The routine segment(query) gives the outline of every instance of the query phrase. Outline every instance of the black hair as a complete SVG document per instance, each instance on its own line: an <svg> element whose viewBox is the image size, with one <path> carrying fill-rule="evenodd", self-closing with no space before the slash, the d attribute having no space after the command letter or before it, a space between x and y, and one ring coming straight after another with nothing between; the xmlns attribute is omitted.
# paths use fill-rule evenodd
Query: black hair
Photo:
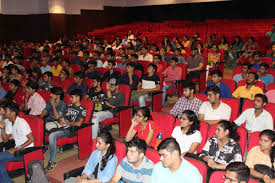
<svg viewBox="0 0 275 183"><path fill-rule="evenodd" d="M20 69L15 65L11 64L10 69L12 70L13 69L17 71L17 73L21 74Z"/></svg>
<svg viewBox="0 0 275 183"><path fill-rule="evenodd" d="M152 117L150 113L150 109L147 107L140 107L142 108L139 108L135 111L141 111L141 112L144 117L147 117L147 120L152 120Z"/></svg>
<svg viewBox="0 0 275 183"><path fill-rule="evenodd" d="M19 81L15 79L14 79L10 81L10 84L12 84L17 87L20 87L20 81Z"/></svg>
<svg viewBox="0 0 275 183"><path fill-rule="evenodd" d="M255 98L258 97L262 99L264 103L268 104L266 103L268 103L268 99L266 95L258 93L258 94L255 95Z"/></svg>
<svg viewBox="0 0 275 183"><path fill-rule="evenodd" d="M222 77L222 72L220 70L216 69L216 70L211 71L210 76L214 76L212 75L216 74L220 77Z"/></svg>
<svg viewBox="0 0 275 183"><path fill-rule="evenodd" d="M172 62L172 60L178 63L178 58L176 57L172 57L171 60Z"/></svg>
<svg viewBox="0 0 275 183"><path fill-rule="evenodd" d="M157 150L159 151L164 149L169 152L171 153L175 151L178 151L179 155L181 154L180 146L179 145L175 138L167 138L165 139L158 145Z"/></svg>
<svg viewBox="0 0 275 183"><path fill-rule="evenodd" d="M148 47L146 46L141 47L148 51Z"/></svg>
<svg viewBox="0 0 275 183"><path fill-rule="evenodd" d="M48 75L47 76L52 78L53 76L52 72L48 71L44 73L44 75Z"/></svg>
<svg viewBox="0 0 275 183"><path fill-rule="evenodd" d="M100 137L102 140L106 145L108 144L110 145L107 150L105 154L102 158L102 161L100 169L102 172L106 166L109 159L113 158L116 150L115 143L115 141L110 132L106 131L102 130L104 131L100 131L97 137Z"/></svg>
<svg viewBox="0 0 275 183"><path fill-rule="evenodd" d="M115 56L114 53L115 52L110 52L106 55L109 55L113 57Z"/></svg>
<svg viewBox="0 0 275 183"><path fill-rule="evenodd" d="M60 100L63 100L64 98L64 92L62 88L60 87L54 87L51 89L51 93L56 94L54 95L59 95L60 96Z"/></svg>
<svg viewBox="0 0 275 183"><path fill-rule="evenodd" d="M147 147L147 146L146 142L142 139L141 139L136 136L131 140L132 141L126 142L127 151L129 147L136 147L138 152L141 153L143 153L145 155Z"/></svg>
<svg viewBox="0 0 275 183"><path fill-rule="evenodd" d="M38 85L37 82L30 80L28 81L26 86L32 88L30 89L34 89L36 91L38 89Z"/></svg>
<svg viewBox="0 0 275 183"><path fill-rule="evenodd" d="M183 89L187 88L191 90L194 90L194 94L196 91L196 87L194 82L189 81L185 81L182 86Z"/></svg>
<svg viewBox="0 0 275 183"><path fill-rule="evenodd" d="M0 102L0 108L6 109L5 108L7 104L7 102Z"/></svg>
<svg viewBox="0 0 275 183"><path fill-rule="evenodd" d="M40 78L41 76L41 69L39 67L35 67L32 69L32 73L36 73L37 74L37 78Z"/></svg>
<svg viewBox="0 0 275 183"><path fill-rule="evenodd" d="M227 44L228 42L225 36L222 36L220 39L219 46L221 43L222 37L224 40L224 44Z"/></svg>
<svg viewBox="0 0 275 183"><path fill-rule="evenodd" d="M19 112L19 108L18 104L17 104L13 102L10 102L6 104L8 105L4 106L9 109L11 111L15 112L17 116Z"/></svg>
<svg viewBox="0 0 275 183"><path fill-rule="evenodd" d="M232 122L225 120L220 120L222 121L218 122L218 126L219 124L224 130L224 131L228 130L229 132L229 136L228 134L229 138L230 138L236 141L237 142L240 138L240 137L237 132L237 130L238 126L233 122Z"/></svg>
<svg viewBox="0 0 275 183"><path fill-rule="evenodd" d="M0 77L0 83L3 83L3 77Z"/></svg>
<svg viewBox="0 0 275 183"><path fill-rule="evenodd" d="M75 89L71 91L70 94L71 96L75 95L73 96L79 96L81 101L82 96L82 93L80 89Z"/></svg>
<svg viewBox="0 0 275 183"><path fill-rule="evenodd" d="M150 66L153 67L155 73L157 70L157 66L156 65L151 63L151 64L148 65L149 68Z"/></svg>
<svg viewBox="0 0 275 183"><path fill-rule="evenodd" d="M240 36L238 35L239 36L235 36L234 40L235 41L231 44L233 45L237 44L236 40L235 39L238 38L239 42L238 40L238 44L242 43L243 42Z"/></svg>
<svg viewBox="0 0 275 183"><path fill-rule="evenodd" d="M268 70L269 69L269 65L266 63L262 63L258 66L260 67L262 66L266 69L264 70Z"/></svg>
<svg viewBox="0 0 275 183"><path fill-rule="evenodd" d="M153 56L159 58L157 59L161 61L161 56L158 54Z"/></svg>
<svg viewBox="0 0 275 183"><path fill-rule="evenodd" d="M94 65L96 67L97 66L97 62L95 61L91 61L90 60L89 65Z"/></svg>
<svg viewBox="0 0 275 183"><path fill-rule="evenodd" d="M275 132L273 130L267 129L265 130L264 130L260 133L260 137L263 135L267 136L272 142L272 143L275 142ZM272 146L271 152L270 155L271 164L271 168L274 174L275 172L274 166L275 152L275 146Z"/></svg>
<svg viewBox="0 0 275 183"><path fill-rule="evenodd" d="M116 65L116 62L113 60L108 60L108 63L111 63L113 67L114 66Z"/></svg>
<svg viewBox="0 0 275 183"><path fill-rule="evenodd" d="M136 54L133 54L130 56L135 58L138 59L138 55Z"/></svg>
<svg viewBox="0 0 275 183"><path fill-rule="evenodd" d="M90 53L90 52L86 50L82 53L88 55L89 57Z"/></svg>
<svg viewBox="0 0 275 183"><path fill-rule="evenodd" d="M133 62L129 62L125 65L128 66L135 68L136 64Z"/></svg>
<svg viewBox="0 0 275 183"><path fill-rule="evenodd" d="M244 66L248 66L248 70L249 69L251 68L251 64L246 62L243 64L241 65Z"/></svg>
<svg viewBox="0 0 275 183"><path fill-rule="evenodd" d="M253 74L255 78L255 80L256 82L259 78L256 72L250 72L247 74Z"/></svg>
<svg viewBox="0 0 275 183"><path fill-rule="evenodd" d="M236 173L237 175L238 182L245 181L247 183L248 183L250 176L250 171L249 167L242 162L232 162L230 163L226 166L225 172L226 171L231 171Z"/></svg>
<svg viewBox="0 0 275 183"><path fill-rule="evenodd" d="M195 133L197 131L195 130L200 130L200 123L196 114L191 110L186 110L181 114L186 114L186 116L188 119L188 121L193 122L188 131L186 134L187 135L191 135Z"/></svg>
<svg viewBox="0 0 275 183"><path fill-rule="evenodd" d="M79 77L80 79L84 79L85 77L85 76L84 72L79 71L75 73L74 77Z"/></svg>
<svg viewBox="0 0 275 183"><path fill-rule="evenodd" d="M221 92L219 87L215 85L210 85L212 86L208 86L206 89L206 93L210 92L210 91L214 93L215 94L219 94L221 97Z"/></svg>

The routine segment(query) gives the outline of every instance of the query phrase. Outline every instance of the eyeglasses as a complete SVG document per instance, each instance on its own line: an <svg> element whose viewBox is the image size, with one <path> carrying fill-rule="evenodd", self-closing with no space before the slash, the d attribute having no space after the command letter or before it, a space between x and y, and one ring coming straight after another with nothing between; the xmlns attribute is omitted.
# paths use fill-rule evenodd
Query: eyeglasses
<svg viewBox="0 0 275 183"><path fill-rule="evenodd" d="M223 178L225 182L230 182L230 183L234 182L238 182L238 180L234 180L230 178L226 177L226 175L224 175Z"/></svg>
<svg viewBox="0 0 275 183"><path fill-rule="evenodd" d="M145 117L137 113L134 115L140 118Z"/></svg>
<svg viewBox="0 0 275 183"><path fill-rule="evenodd" d="M161 155L159 156L164 158L169 154L164 154L163 152L163 154L158 154Z"/></svg>

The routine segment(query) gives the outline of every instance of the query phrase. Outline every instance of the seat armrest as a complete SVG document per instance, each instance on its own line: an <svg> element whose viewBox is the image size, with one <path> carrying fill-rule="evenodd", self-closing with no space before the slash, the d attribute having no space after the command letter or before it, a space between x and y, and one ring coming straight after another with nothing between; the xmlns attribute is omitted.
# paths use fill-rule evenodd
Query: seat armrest
<svg viewBox="0 0 275 183"><path fill-rule="evenodd" d="M89 126L93 125L93 123L83 123L85 124L81 124L81 126L77 129L82 129Z"/></svg>
<svg viewBox="0 0 275 183"><path fill-rule="evenodd" d="M64 174L64 180L65 180L71 177L75 177L80 176L83 171L85 167L83 166L84 167L80 167L78 168L65 173Z"/></svg>
<svg viewBox="0 0 275 183"><path fill-rule="evenodd" d="M163 91L154 91L152 92L148 92L149 94L149 96L153 96L163 93Z"/></svg>
<svg viewBox="0 0 275 183"><path fill-rule="evenodd" d="M32 152L42 149L42 150L46 147L44 146L36 146L34 147L30 147L18 150L19 151L16 151L14 155L15 155L15 157L21 156L25 156L24 155L29 153Z"/></svg>
<svg viewBox="0 0 275 183"><path fill-rule="evenodd" d="M118 106L115 108L117 113L118 112L131 108L134 108L134 106Z"/></svg>

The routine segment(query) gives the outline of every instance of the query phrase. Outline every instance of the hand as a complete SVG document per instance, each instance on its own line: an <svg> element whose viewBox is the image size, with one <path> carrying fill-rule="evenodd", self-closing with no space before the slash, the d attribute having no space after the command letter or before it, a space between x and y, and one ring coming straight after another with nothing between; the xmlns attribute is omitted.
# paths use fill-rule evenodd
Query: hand
<svg viewBox="0 0 275 183"><path fill-rule="evenodd" d="M131 77L133 76L133 72L128 72L128 76Z"/></svg>
<svg viewBox="0 0 275 183"><path fill-rule="evenodd" d="M67 123L64 118L61 118L59 122L61 126L62 125L63 127L64 124L68 124Z"/></svg>
<svg viewBox="0 0 275 183"><path fill-rule="evenodd" d="M208 166L214 169L214 168L216 164L217 163L213 160L209 158L207 162Z"/></svg>
<svg viewBox="0 0 275 183"><path fill-rule="evenodd" d="M87 179L82 179L79 175L76 180L76 183L83 183L87 182Z"/></svg>
<svg viewBox="0 0 275 183"><path fill-rule="evenodd" d="M50 101L53 107L54 105L55 107L56 103L55 99L51 98L50 97Z"/></svg>
<svg viewBox="0 0 275 183"><path fill-rule="evenodd" d="M12 148L7 151L11 154L13 154L19 149L16 148Z"/></svg>
<svg viewBox="0 0 275 183"><path fill-rule="evenodd" d="M271 179L266 173L263 177L264 183L271 183Z"/></svg>
<svg viewBox="0 0 275 183"><path fill-rule="evenodd" d="M5 122L3 118L2 119L0 123L0 128L4 129L5 127Z"/></svg>
<svg viewBox="0 0 275 183"><path fill-rule="evenodd" d="M136 118L136 115L132 120L132 125L135 126L139 123L138 122Z"/></svg>
<svg viewBox="0 0 275 183"><path fill-rule="evenodd" d="M110 90L110 85L108 81L106 84L106 90Z"/></svg>

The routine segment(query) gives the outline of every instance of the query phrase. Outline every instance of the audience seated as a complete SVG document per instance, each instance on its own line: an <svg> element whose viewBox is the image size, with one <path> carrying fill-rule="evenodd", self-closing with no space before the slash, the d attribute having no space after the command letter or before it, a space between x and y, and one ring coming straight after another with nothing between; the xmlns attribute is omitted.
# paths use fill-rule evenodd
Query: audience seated
<svg viewBox="0 0 275 183"><path fill-rule="evenodd" d="M165 139L160 143L158 147L158 151L160 155L160 161L162 162L159 162L154 166L153 171L151 178L151 183L155 183L180 182L185 181L183 182L202 183L202 177L197 168L190 163L181 156L181 150L179 145L175 139L173 138L168 138L166 139Z"/></svg>
<svg viewBox="0 0 275 183"><path fill-rule="evenodd" d="M135 136L132 140L126 143L127 150L127 154L126 157L121 160L114 175L109 183L116 183L120 181L121 180L124 182L148 183L152 183L152 180L150 181L151 176L154 165L154 163L145 156L147 145L145 141L136 137Z"/></svg>
<svg viewBox="0 0 275 183"><path fill-rule="evenodd" d="M16 65L10 65L10 70L11 72L9 76L9 81L14 80L12 79L16 79L20 81L21 81L22 77L21 71L19 69Z"/></svg>
<svg viewBox="0 0 275 183"><path fill-rule="evenodd" d="M185 61L184 57L180 55L181 53L181 49L180 48L176 48L174 51L174 53L173 57L176 57L178 59L178 63L185 63Z"/></svg>
<svg viewBox="0 0 275 183"><path fill-rule="evenodd" d="M200 78L200 73L204 65L204 58L199 55L198 54L198 49L196 47L192 47L191 50L191 56L188 57L186 61L187 67L187 74L186 79L190 81L191 81L195 78Z"/></svg>
<svg viewBox="0 0 275 183"><path fill-rule="evenodd" d="M160 91L160 79L158 75L156 74L157 68L157 66L153 64L149 64L148 68L147 70L148 74L143 74L141 77L137 86L137 90L132 91L131 96L131 102L135 102L138 101L139 105L139 107L145 107L146 105L146 101L151 101L153 97L149 96L149 92Z"/></svg>
<svg viewBox="0 0 275 183"><path fill-rule="evenodd" d="M229 48L228 53L230 61L230 69L233 69L235 67L237 59L239 58L243 44L242 40L240 36L235 36L234 41L230 47Z"/></svg>
<svg viewBox="0 0 275 183"><path fill-rule="evenodd" d="M260 133L260 136L259 145L252 148L248 153L247 158L245 163L250 169L251 175L261 181L266 183L275 181L274 174L274 167L275 165L274 161L275 157L274 153L275 151L275 135L274 130L265 130Z"/></svg>
<svg viewBox="0 0 275 183"><path fill-rule="evenodd" d="M230 163L226 166L224 179L224 183L229 182L236 182L234 181L241 183L248 183L250 175L250 171L248 167L244 163L240 162L233 162L231 163Z"/></svg>
<svg viewBox="0 0 275 183"><path fill-rule="evenodd" d="M59 74L62 69L62 67L59 63L59 58L57 57L52 60L52 64L53 66L51 68L50 72L54 73L53 74L53 76L59 76Z"/></svg>
<svg viewBox="0 0 275 183"><path fill-rule="evenodd" d="M148 146L155 147L156 138L158 134L158 127L155 121L153 121L152 117L150 114L150 109L146 107L142 107L137 110L135 115L133 119L132 118L132 123L129 130L128 131L125 139L127 143L128 142L130 141L136 136L137 136L141 139L145 140L145 141Z"/></svg>
<svg viewBox="0 0 275 183"><path fill-rule="evenodd" d="M242 66L242 72L239 74L237 74L233 76L233 80L238 84L238 82L242 80L246 80L248 76L248 72L250 68L250 64L246 63L245 62Z"/></svg>
<svg viewBox="0 0 275 183"><path fill-rule="evenodd" d="M206 90L208 101L202 103L199 109L198 115L198 119L201 121L207 122L209 124L216 124L221 120L229 120L231 115L231 107L226 104L222 102L220 98L221 94L220 90L217 86L213 85L214 86L209 86Z"/></svg>
<svg viewBox="0 0 275 183"><path fill-rule="evenodd" d="M64 69L68 70L69 74L69 76L74 76L74 72L72 68L71 66L70 68L70 64L68 59L62 59L61 63L62 69Z"/></svg>
<svg viewBox="0 0 275 183"><path fill-rule="evenodd" d="M74 51L70 54L72 55L70 62L70 64L74 64L79 65L81 64L81 61L78 56L78 52Z"/></svg>
<svg viewBox="0 0 275 183"><path fill-rule="evenodd" d="M43 74L46 72L50 71L51 69L51 68L48 64L48 58L46 57L42 57L42 66L40 67L42 75Z"/></svg>
<svg viewBox="0 0 275 183"><path fill-rule="evenodd" d="M108 70L109 71L105 72L102 78L103 83L104 81L108 81L112 78L117 78L115 79L119 80L121 76L121 73L118 71L116 71L114 70L116 63L114 60L109 60L105 62L108 62L107 68Z"/></svg>
<svg viewBox="0 0 275 183"><path fill-rule="evenodd" d="M221 98L232 98L229 87L225 84L226 83L221 82L222 78L222 72L219 70L214 70L210 73L211 79L212 81L207 84L207 87L212 86L214 85L219 87L221 94ZM204 94L206 94L206 91L204 91Z"/></svg>
<svg viewBox="0 0 275 183"><path fill-rule="evenodd" d="M147 61L148 61L152 62L153 60L153 56L149 53L148 52L148 47L145 46L141 48L141 52L139 53L141 53L138 58L138 60Z"/></svg>
<svg viewBox="0 0 275 183"><path fill-rule="evenodd" d="M255 51L252 56L253 56L252 63L252 67L256 69L257 70L258 70L261 63L261 53L259 51Z"/></svg>
<svg viewBox="0 0 275 183"><path fill-rule="evenodd" d="M86 76L86 77L90 79L94 79L99 77L103 74L101 72L96 70L97 64L95 61L89 61L88 63L88 67L86 71L85 70Z"/></svg>
<svg viewBox="0 0 275 183"><path fill-rule="evenodd" d="M247 77L246 80L246 85L244 86L240 86L233 92L232 97L237 99L239 100L241 98L252 100L254 100L256 94L261 93L259 94L263 94L263 93L262 89L254 85L257 81L258 79L258 75L254 72L250 72Z"/></svg>
<svg viewBox="0 0 275 183"><path fill-rule="evenodd" d="M107 99L100 100L101 104L101 111L100 111L93 113L92 122L93 123L92 130L92 134L94 140L97 136L100 122L106 119L111 118L115 116L117 111L116 112L116 107L121 106L124 104L125 99L125 95L118 90L119 81L115 78L111 78L108 83L106 83L107 94L106 92Z"/></svg>
<svg viewBox="0 0 275 183"><path fill-rule="evenodd" d="M39 89L44 90L51 90L49 89L53 88L53 83L52 79L53 75L51 72L48 71L44 73L43 79L40 79L38 83Z"/></svg>
<svg viewBox="0 0 275 183"><path fill-rule="evenodd" d="M196 115L193 111L189 110L185 110L182 114L180 121L180 126L176 126L173 131L171 136L176 139L180 147L182 157L186 155L186 153L192 153L190 154L196 153L196 150L200 144L202 140L202 137L200 131L200 124Z"/></svg>
<svg viewBox="0 0 275 183"><path fill-rule="evenodd" d="M221 56L218 49L217 45L213 44L215 45L212 45L211 49L213 50L207 54L208 60L208 62L209 68L213 68L211 67L218 65L221 60Z"/></svg>
<svg viewBox="0 0 275 183"><path fill-rule="evenodd" d="M272 65L272 69L275 69L274 63L275 59L275 42L273 42L271 46L271 52L266 55L267 57L271 58L273 62Z"/></svg>
<svg viewBox="0 0 275 183"><path fill-rule="evenodd" d="M5 91L5 89L3 87L3 79L4 78L0 77L0 101L7 95L7 91Z"/></svg>
<svg viewBox="0 0 275 183"><path fill-rule="evenodd" d="M74 90L77 89L79 89L81 91L82 95L82 97L86 96L86 95L88 91L88 87L83 81L85 77L85 74L83 72L79 71L80 72L75 73L74 80L74 82L67 91L67 93L69 93Z"/></svg>
<svg viewBox="0 0 275 183"><path fill-rule="evenodd" d="M49 150L50 148L49 156L49 160L48 164L46 168L49 171L53 170L56 166L56 140L61 138L68 137L75 135L78 129L85 120L86 116L86 109L82 106L80 102L82 94L80 90L79 89L75 89L70 92L71 98L71 103L66 110L64 114L59 120L58 122L50 122L46 123L46 127L45 127L49 134Z"/></svg>
<svg viewBox="0 0 275 183"><path fill-rule="evenodd" d="M117 65L117 67L115 68L124 69L125 69L128 61L128 55L122 55L120 61L121 59L121 63Z"/></svg>
<svg viewBox="0 0 275 183"><path fill-rule="evenodd" d="M275 42L275 24L272 24L271 29L270 31L266 33L266 36L270 37L270 42Z"/></svg>
<svg viewBox="0 0 275 183"><path fill-rule="evenodd" d="M106 94L105 93L101 87L102 84L101 79L102 78L98 77L92 80L92 88L89 89L85 97L85 99L87 99L93 101L95 104L98 103L105 98L106 98ZM94 110L96 111L96 107Z"/></svg>
<svg viewBox="0 0 275 183"><path fill-rule="evenodd" d="M122 75L120 79L120 84L125 84L130 86L131 90L135 90L137 89L137 85L139 80L138 76L134 73L135 66L136 66L134 62L130 62L126 64L126 69L124 70L128 71Z"/></svg>
<svg viewBox="0 0 275 183"><path fill-rule="evenodd" d="M133 70L140 70L143 74L144 70L144 67L142 66L143 65L137 62L138 60L138 55L136 54L132 54L131 57L131 62L135 63L135 69Z"/></svg>
<svg viewBox="0 0 275 183"><path fill-rule="evenodd" d="M54 82L54 86L58 86L63 88L64 92L68 92L67 91L70 87L72 83L70 77L69 79L69 74L68 70L64 69L62 69L59 74L59 81Z"/></svg>
<svg viewBox="0 0 275 183"><path fill-rule="evenodd" d="M268 84L273 83L274 83L274 77L272 75L268 74L267 74L269 67L270 66L266 63L261 63L259 66L258 72L259 80L263 82L264 84L265 82L265 87L269 86L268 85Z"/></svg>
<svg viewBox="0 0 275 183"><path fill-rule="evenodd" d="M170 114L177 118L181 118L183 111L188 110L192 110L197 116L198 114L200 105L201 107L202 102L200 99L196 98L194 94L196 89L195 86L196 85L192 82L184 82L182 88L183 86L183 95L185 96L180 97L172 109L171 108Z"/></svg>
<svg viewBox="0 0 275 183"><path fill-rule="evenodd" d="M235 121L235 122L237 125L241 125L244 123L246 123L245 127L249 134L256 131L261 131L267 129L273 129L273 119L270 113L265 110L264 107L267 105L268 101L267 97L265 95L261 94L257 94L255 95L254 104L254 108L252 108L248 109L241 113L241 114Z"/></svg>
<svg viewBox="0 0 275 183"><path fill-rule="evenodd" d="M161 60L161 56L159 55L154 55L153 58L153 62L151 62L157 66L157 73L162 73L164 71L164 67L163 66L160 62Z"/></svg>

